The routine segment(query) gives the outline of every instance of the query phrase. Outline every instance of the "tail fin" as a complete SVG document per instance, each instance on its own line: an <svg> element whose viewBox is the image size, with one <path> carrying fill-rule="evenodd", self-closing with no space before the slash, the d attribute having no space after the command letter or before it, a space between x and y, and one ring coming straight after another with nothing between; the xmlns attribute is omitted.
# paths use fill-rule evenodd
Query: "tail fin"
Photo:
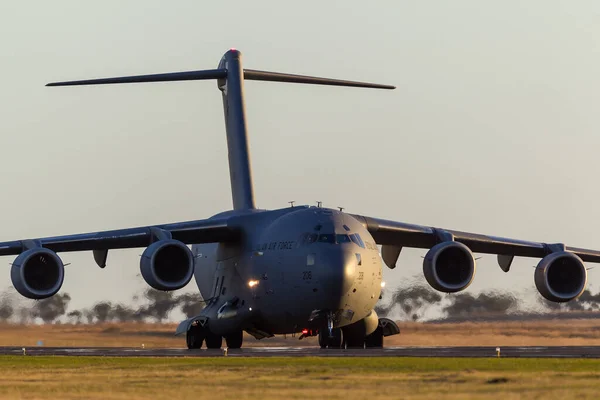
<svg viewBox="0 0 600 400"><path fill-rule="evenodd" d="M222 92L228 148L231 186L234 210L255 208L248 144L243 89L244 79L251 80L309 84L384 89L395 89L394 86L316 77L246 69L242 69L241 53L235 49L231 49L224 54L217 69L122 77L49 83L45 86L69 86L132 83L183 81L217 79L219 88Z"/></svg>

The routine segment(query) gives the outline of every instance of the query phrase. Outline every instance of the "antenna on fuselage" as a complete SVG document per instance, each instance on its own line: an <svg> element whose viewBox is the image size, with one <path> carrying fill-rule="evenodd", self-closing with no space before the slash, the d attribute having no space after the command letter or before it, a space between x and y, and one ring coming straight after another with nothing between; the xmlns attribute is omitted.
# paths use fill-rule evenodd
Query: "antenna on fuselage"
<svg viewBox="0 0 600 400"><path fill-rule="evenodd" d="M230 176L233 205L235 210L255 208L245 113L243 86L244 80L252 80L307 84L386 89L395 89L394 86L362 82L342 80L247 69L242 69L241 54L237 49L231 49L225 53L220 61L217 69L122 77L49 83L45 86L67 86L130 83L161 82L199 80L216 79L222 93L228 149Z"/></svg>

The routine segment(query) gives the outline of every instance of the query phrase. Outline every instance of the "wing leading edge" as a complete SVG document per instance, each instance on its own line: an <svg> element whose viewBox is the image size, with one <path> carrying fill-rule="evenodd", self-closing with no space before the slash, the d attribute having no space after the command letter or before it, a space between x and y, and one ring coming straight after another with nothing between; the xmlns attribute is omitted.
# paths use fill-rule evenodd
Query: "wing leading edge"
<svg viewBox="0 0 600 400"><path fill-rule="evenodd" d="M239 240L242 231L232 225L230 217L223 219L211 219L191 221L159 225L70 235L4 242L0 242L0 256L9 255L17 255L31 247L41 247L49 249L55 252L120 249L145 247L151 244L158 236L166 235L173 239L178 240L186 244L199 243L231 242Z"/></svg>
<svg viewBox="0 0 600 400"><path fill-rule="evenodd" d="M357 215L353 215L371 233L377 244L399 247L430 248L439 243L446 240L453 240L464 244L476 253L496 254L503 256L518 256L542 258L559 248L563 248L563 244L550 244L539 242L526 241L445 229L416 225ZM600 251L564 246L564 251L571 252L580 257L583 261L596 263L600 263Z"/></svg>

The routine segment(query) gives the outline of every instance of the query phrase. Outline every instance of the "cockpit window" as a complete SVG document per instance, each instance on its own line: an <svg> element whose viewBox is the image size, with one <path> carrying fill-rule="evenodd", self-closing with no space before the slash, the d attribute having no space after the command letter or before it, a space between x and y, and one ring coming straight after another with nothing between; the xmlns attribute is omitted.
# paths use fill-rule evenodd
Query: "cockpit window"
<svg viewBox="0 0 600 400"><path fill-rule="evenodd" d="M359 234L356 234L356 236L359 242L359 246L363 248L365 248L365 244Z"/></svg>
<svg viewBox="0 0 600 400"><path fill-rule="evenodd" d="M365 246L362 240L359 235L360 234L352 234L351 233L350 238L352 241L353 242L362 248L365 248Z"/></svg>
<svg viewBox="0 0 600 400"><path fill-rule="evenodd" d="M325 243L331 243L331 244L335 243L335 235L331 234L320 234L318 237L318 242Z"/></svg>
<svg viewBox="0 0 600 400"><path fill-rule="evenodd" d="M336 244L349 243L353 242L362 247L364 247L364 245L360 239L357 234L350 235L342 234L335 234L331 233L325 234L305 233L300 236L298 246L304 246L309 245L316 242L323 243Z"/></svg>
<svg viewBox="0 0 600 400"><path fill-rule="evenodd" d="M351 241L348 235L344 234L337 234L336 237L336 243L340 244L343 243L347 243L351 242Z"/></svg>

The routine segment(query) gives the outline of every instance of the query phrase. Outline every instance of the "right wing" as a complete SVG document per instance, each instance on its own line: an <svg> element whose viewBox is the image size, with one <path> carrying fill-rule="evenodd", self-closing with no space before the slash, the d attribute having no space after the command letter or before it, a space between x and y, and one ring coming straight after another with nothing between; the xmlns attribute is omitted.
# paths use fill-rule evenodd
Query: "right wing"
<svg viewBox="0 0 600 400"><path fill-rule="evenodd" d="M186 245L196 243L237 242L241 238L242 230L232 224L236 217L201 220L107 231L11 241L0 243L0 255L18 255L11 265L11 279L14 287L23 296L33 299L41 299L51 297L60 290L64 279L64 265L56 252L83 251L92 250L95 262L101 269L105 267L109 249L117 249L146 247L140 261L140 270L145 281L155 289L169 291L184 287L193 277L195 265L194 255Z"/></svg>

